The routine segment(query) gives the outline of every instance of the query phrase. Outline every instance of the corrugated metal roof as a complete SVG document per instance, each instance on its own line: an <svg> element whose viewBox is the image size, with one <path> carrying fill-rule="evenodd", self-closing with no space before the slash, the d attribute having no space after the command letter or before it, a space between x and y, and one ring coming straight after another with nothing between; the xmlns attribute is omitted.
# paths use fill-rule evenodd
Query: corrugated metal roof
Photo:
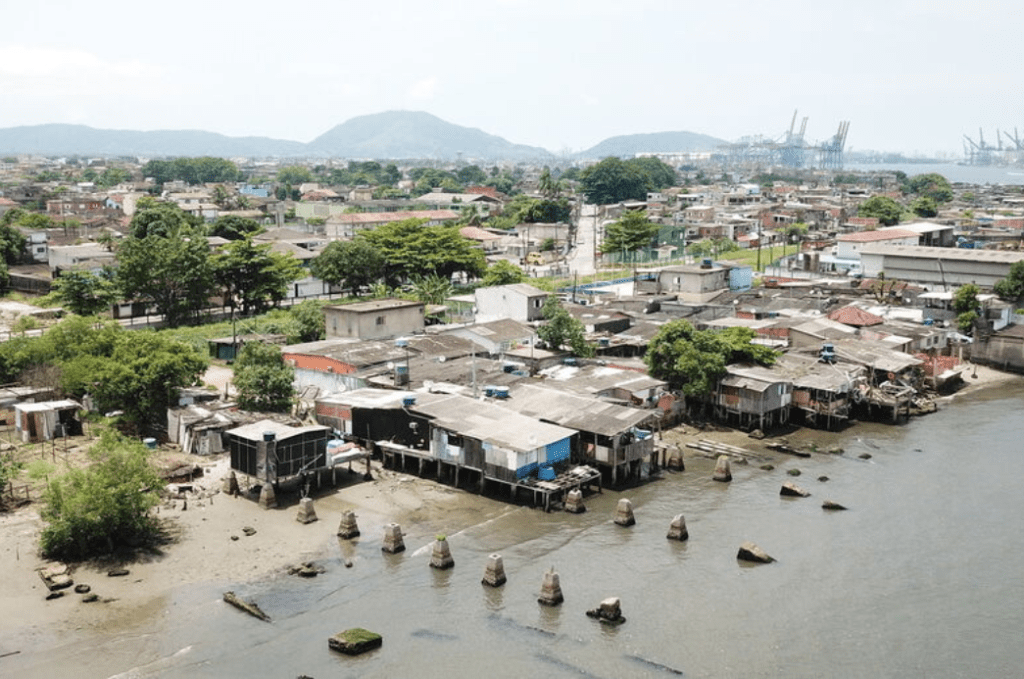
<svg viewBox="0 0 1024 679"><path fill-rule="evenodd" d="M613 404L598 399L532 385L516 385L511 392L511 399L504 405L523 414L554 422L579 431L609 436L624 432L657 416L658 412Z"/></svg>
<svg viewBox="0 0 1024 679"><path fill-rule="evenodd" d="M528 452L569 438L576 433L571 429L539 421L498 405L455 395L435 395L418 395L417 402L409 407L410 411L431 417L436 425L459 434L518 452Z"/></svg>
<svg viewBox="0 0 1024 679"><path fill-rule="evenodd" d="M262 439L264 432L274 432L278 440L280 440L311 432L329 432L329 427L314 425L295 427L268 419L231 429L224 433L250 440L257 440Z"/></svg>

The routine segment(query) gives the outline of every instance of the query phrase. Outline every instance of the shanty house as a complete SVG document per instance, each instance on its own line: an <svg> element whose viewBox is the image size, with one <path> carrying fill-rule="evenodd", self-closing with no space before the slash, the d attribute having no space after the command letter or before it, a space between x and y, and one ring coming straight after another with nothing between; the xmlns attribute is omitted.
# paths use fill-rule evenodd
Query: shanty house
<svg viewBox="0 0 1024 679"><path fill-rule="evenodd" d="M579 431L577 460L608 470L613 485L622 479L640 477L644 461L650 462L654 449L654 441L650 427L658 420L659 412L610 403L599 399L533 385L514 386L509 400L500 402L504 406L524 415Z"/></svg>
<svg viewBox="0 0 1024 679"><path fill-rule="evenodd" d="M19 403L14 406L16 430L21 442L32 442L50 440L68 435L80 435L82 431L81 423L78 419L78 412L81 407L77 402L69 400L59 400L34 403Z"/></svg>
<svg viewBox="0 0 1024 679"><path fill-rule="evenodd" d="M263 420L225 431L225 437L231 460L231 469L255 478L262 482L276 484L306 473L327 467L326 453L329 429L321 425L294 427L271 420Z"/></svg>
<svg viewBox="0 0 1024 679"><path fill-rule="evenodd" d="M790 408L792 401L792 383L784 376L770 368L754 365L741 364L728 366L726 375L720 380L714 399L715 409L718 417L728 422L735 421L741 427L754 427L763 429L788 422Z"/></svg>
<svg viewBox="0 0 1024 679"><path fill-rule="evenodd" d="M408 406L410 411L429 419L429 448L432 456L441 462L482 471L485 477L512 483L538 473L540 467L569 460L572 438L576 432L567 428L538 421L493 403L483 402L456 395L417 395L414 403Z"/></svg>

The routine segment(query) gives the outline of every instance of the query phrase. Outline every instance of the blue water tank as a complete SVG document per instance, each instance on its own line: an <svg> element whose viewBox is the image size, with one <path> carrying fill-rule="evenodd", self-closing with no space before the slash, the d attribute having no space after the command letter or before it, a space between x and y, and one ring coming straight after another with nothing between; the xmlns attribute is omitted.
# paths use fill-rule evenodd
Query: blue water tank
<svg viewBox="0 0 1024 679"><path fill-rule="evenodd" d="M416 401L416 396L405 396L402 400L404 407L409 407L415 405Z"/></svg>
<svg viewBox="0 0 1024 679"><path fill-rule="evenodd" d="M493 397L500 399L507 399L509 396L509 387L494 387L493 392Z"/></svg>

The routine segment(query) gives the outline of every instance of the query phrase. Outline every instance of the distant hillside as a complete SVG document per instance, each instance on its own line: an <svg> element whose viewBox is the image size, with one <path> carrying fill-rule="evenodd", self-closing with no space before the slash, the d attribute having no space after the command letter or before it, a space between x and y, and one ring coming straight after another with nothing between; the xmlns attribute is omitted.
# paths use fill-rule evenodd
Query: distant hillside
<svg viewBox="0 0 1024 679"><path fill-rule="evenodd" d="M335 127L308 143L262 137L233 137L197 130L130 131L98 129L82 125L48 124L0 129L0 155L29 154L48 155L145 156L292 157L323 157L373 159L467 159L526 161L544 163L556 158L543 148L513 143L478 129L454 125L426 112L390 111L353 118ZM705 135L687 132L662 132L611 137L577 156L598 159L611 155L629 158L639 152L669 152L710 150L727 142Z"/></svg>
<svg viewBox="0 0 1024 679"><path fill-rule="evenodd" d="M248 156L265 157L302 155L306 145L298 142L259 137L232 137L198 130L156 131L104 130L81 125L45 124L0 129L0 154L79 155L120 156L217 156L221 157Z"/></svg>
<svg viewBox="0 0 1024 679"><path fill-rule="evenodd" d="M520 160L544 160L552 158L552 154L545 149L512 143L500 137L486 133L478 129L454 125L426 112L391 111L353 118L337 126L309 143L307 147L308 154L337 157L390 159L403 158L435 158L439 159L474 158Z"/></svg>
<svg viewBox="0 0 1024 679"><path fill-rule="evenodd" d="M580 158L591 159L601 159L609 156L632 157L638 153L711 151L720 145L727 144L727 141L706 135L683 131L678 131L614 136L607 139L587 150L576 155Z"/></svg>

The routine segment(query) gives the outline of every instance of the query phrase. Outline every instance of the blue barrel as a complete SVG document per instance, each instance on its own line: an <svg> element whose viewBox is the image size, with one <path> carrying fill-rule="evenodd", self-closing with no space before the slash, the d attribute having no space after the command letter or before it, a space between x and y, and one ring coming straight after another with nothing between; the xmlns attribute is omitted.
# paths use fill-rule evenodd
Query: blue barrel
<svg viewBox="0 0 1024 679"><path fill-rule="evenodd" d="M554 469L550 466L540 466L538 473L538 479L547 481L554 480L556 476Z"/></svg>

